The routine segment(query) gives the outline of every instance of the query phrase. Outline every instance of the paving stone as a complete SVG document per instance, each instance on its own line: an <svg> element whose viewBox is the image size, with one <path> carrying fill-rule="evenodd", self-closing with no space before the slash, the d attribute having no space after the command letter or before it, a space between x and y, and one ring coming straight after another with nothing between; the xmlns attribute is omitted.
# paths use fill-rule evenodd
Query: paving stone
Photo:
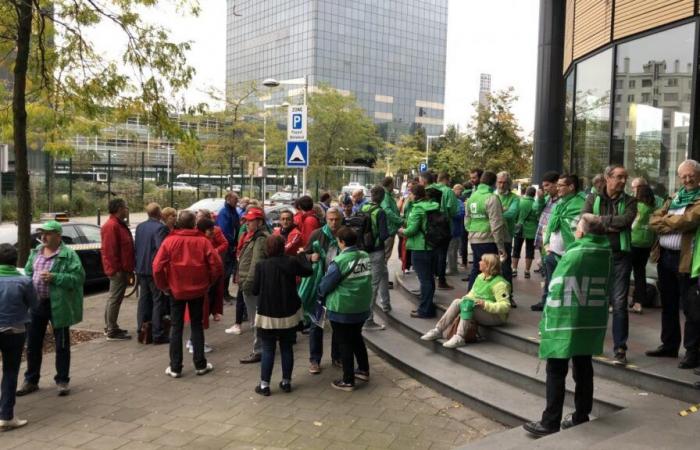
<svg viewBox="0 0 700 450"><path fill-rule="evenodd" d="M343 428L332 425L321 435L327 438L334 442L338 442L349 443L354 442L357 437L363 432L360 430L349 428Z"/></svg>
<svg viewBox="0 0 700 450"><path fill-rule="evenodd" d="M187 446L191 442L199 436L194 433L188 432L184 432L172 430L168 430L167 432L158 438L151 442L154 444L169 447L182 447Z"/></svg>
<svg viewBox="0 0 700 450"><path fill-rule="evenodd" d="M209 436L219 436L233 428L233 425L215 422L208 421L193 429L192 431L198 434Z"/></svg>
<svg viewBox="0 0 700 450"><path fill-rule="evenodd" d="M386 448L393 442L396 437L396 435L388 433L383 433L371 431L363 431L353 442L353 443L370 446L378 447L382 448Z"/></svg>
<svg viewBox="0 0 700 450"><path fill-rule="evenodd" d="M108 421L108 423L102 425L99 429L95 430L101 434L111 436L117 437L122 436L129 434L133 431L142 426L136 423L129 423L118 421ZM131 436L127 436L128 438L133 439Z"/></svg>
<svg viewBox="0 0 700 450"><path fill-rule="evenodd" d="M283 448L300 436L296 434L291 432L284 432L278 431L268 430L263 432L260 436L256 438L254 442L266 446L280 447Z"/></svg>
<svg viewBox="0 0 700 450"><path fill-rule="evenodd" d="M377 419L371 419L360 417L352 426L352 428L368 431L378 432L382 432L386 430L390 423L386 421Z"/></svg>
<svg viewBox="0 0 700 450"><path fill-rule="evenodd" d="M171 421L162 425L163 428L171 430L180 431L191 431L196 428L205 424L207 422L197 419L193 419L180 417L176 417Z"/></svg>
<svg viewBox="0 0 700 450"><path fill-rule="evenodd" d="M143 442L150 442L162 436L171 431L160 427L152 426L142 426L130 432L129 433L128 437L133 440Z"/></svg>
<svg viewBox="0 0 700 450"><path fill-rule="evenodd" d="M228 439L218 436L213 436L207 435L205 436L200 436L190 443L189 446L196 449L222 449L230 444L230 442Z"/></svg>
<svg viewBox="0 0 700 450"><path fill-rule="evenodd" d="M162 425L173 421L176 417L165 414L159 413L150 413L135 420L134 422L142 425L149 426L162 426Z"/></svg>
<svg viewBox="0 0 700 450"><path fill-rule="evenodd" d="M329 447L332 441L322 438L304 436L302 435L290 444L290 449L309 450L323 450Z"/></svg>
<svg viewBox="0 0 700 450"><path fill-rule="evenodd" d="M98 434L86 431L73 430L68 433L55 439L50 443L53 445L65 446L72 447L79 447L89 442L102 436Z"/></svg>
<svg viewBox="0 0 700 450"><path fill-rule="evenodd" d="M90 441L83 445L82 444L82 448L90 450L113 450L123 446L129 442L129 440L124 438L119 437L107 436L101 436L96 439Z"/></svg>
<svg viewBox="0 0 700 450"><path fill-rule="evenodd" d="M236 441L252 443L261 435L265 432L260 429L255 428L241 425L242 426L236 426L232 429L223 434L222 437Z"/></svg>

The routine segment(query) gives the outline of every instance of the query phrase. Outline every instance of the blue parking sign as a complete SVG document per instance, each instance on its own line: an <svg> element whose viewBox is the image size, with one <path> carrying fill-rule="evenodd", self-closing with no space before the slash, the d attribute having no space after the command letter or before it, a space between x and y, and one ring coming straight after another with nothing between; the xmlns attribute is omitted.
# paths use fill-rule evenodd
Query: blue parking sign
<svg viewBox="0 0 700 450"><path fill-rule="evenodd" d="M419 172L424 172L428 170L428 164L425 162L421 162L419 165Z"/></svg>
<svg viewBox="0 0 700 450"><path fill-rule="evenodd" d="M292 128L296 130L300 130L303 129L303 114L301 113L293 113L292 116Z"/></svg>

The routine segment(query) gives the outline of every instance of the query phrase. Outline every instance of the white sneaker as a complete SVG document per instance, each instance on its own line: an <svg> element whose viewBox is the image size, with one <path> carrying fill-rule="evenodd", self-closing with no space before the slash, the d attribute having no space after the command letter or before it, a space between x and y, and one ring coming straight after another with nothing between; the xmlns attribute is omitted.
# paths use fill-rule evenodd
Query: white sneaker
<svg viewBox="0 0 700 450"><path fill-rule="evenodd" d="M456 334L442 345L444 346L442 347L449 348L455 348L466 345L465 344L465 342L462 336Z"/></svg>
<svg viewBox="0 0 700 450"><path fill-rule="evenodd" d="M213 347L212 347L205 343L204 346L204 351L205 353L209 353L213 351ZM189 353L193 354L193 347L190 343L190 345L188 345L188 349Z"/></svg>
<svg viewBox="0 0 700 450"><path fill-rule="evenodd" d="M192 341L188 339L186 343L186 347L192 354L193 344L192 346Z"/></svg>
<svg viewBox="0 0 700 450"><path fill-rule="evenodd" d="M181 373L172 371L171 367L169 366L168 366L165 371L165 374L173 378L179 378L183 375Z"/></svg>
<svg viewBox="0 0 700 450"><path fill-rule="evenodd" d="M214 369L214 367L212 363L207 363L207 365L205 368L196 370L196 375L201 376L206 374L210 372Z"/></svg>
<svg viewBox="0 0 700 450"><path fill-rule="evenodd" d="M376 323L374 320L371 319L366 321L362 328L365 331L375 331L384 330L385 326L381 324Z"/></svg>
<svg viewBox="0 0 700 450"><path fill-rule="evenodd" d="M442 337L442 333L439 329L435 328L433 328L423 335L422 335L420 339L426 341L431 341L436 340Z"/></svg>
<svg viewBox="0 0 700 450"><path fill-rule="evenodd" d="M240 335L242 333L241 326L240 324L234 324L233 326L226 329L225 328L225 333L228 334Z"/></svg>
<svg viewBox="0 0 700 450"><path fill-rule="evenodd" d="M21 419L14 417L13 419L7 420L0 420L0 431L7 431L22 427L27 425L28 421L25 419Z"/></svg>

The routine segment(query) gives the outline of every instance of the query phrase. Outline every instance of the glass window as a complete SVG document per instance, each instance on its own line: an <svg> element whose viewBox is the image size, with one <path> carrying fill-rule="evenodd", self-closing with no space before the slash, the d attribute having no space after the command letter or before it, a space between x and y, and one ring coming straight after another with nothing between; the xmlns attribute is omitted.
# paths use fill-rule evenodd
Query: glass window
<svg viewBox="0 0 700 450"><path fill-rule="evenodd" d="M605 51L577 64L576 75L574 126L573 170L582 180L582 186L586 187L590 185L590 180L597 174L602 172L609 162L610 101L612 65L612 48Z"/></svg>
<svg viewBox="0 0 700 450"><path fill-rule="evenodd" d="M563 165L564 171L569 171L571 168L571 142L573 122L574 81L575 75L573 70L565 80L565 114L564 118L563 161Z"/></svg>
<svg viewBox="0 0 700 450"><path fill-rule="evenodd" d="M675 173L679 163L685 159L688 151L688 138L690 119L690 90L689 83L693 76L692 70L695 24L688 24L645 37L617 46L616 78L641 78L643 87L650 88L635 97L637 102L631 101L625 105L619 105L621 113L620 122L613 128L612 161L626 166L631 176L642 176L648 180L658 195L665 195L678 187ZM619 94L634 96L634 89L627 89Z"/></svg>
<svg viewBox="0 0 700 450"><path fill-rule="evenodd" d="M629 88L635 88L636 82L636 80L630 80L628 84ZM623 87L621 83L618 87L622 88Z"/></svg>
<svg viewBox="0 0 700 450"><path fill-rule="evenodd" d="M100 227L92 225L81 224L80 227L82 232L85 236L87 243L101 243Z"/></svg>

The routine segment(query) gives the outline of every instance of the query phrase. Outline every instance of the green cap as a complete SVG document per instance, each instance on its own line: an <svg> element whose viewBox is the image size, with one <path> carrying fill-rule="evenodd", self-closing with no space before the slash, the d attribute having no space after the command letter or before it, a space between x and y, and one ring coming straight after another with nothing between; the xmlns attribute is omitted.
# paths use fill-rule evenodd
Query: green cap
<svg viewBox="0 0 700 450"><path fill-rule="evenodd" d="M42 232L42 231L47 232L55 232L61 234L62 234L62 227L60 223L54 220L51 220L46 222L37 229L37 231Z"/></svg>

